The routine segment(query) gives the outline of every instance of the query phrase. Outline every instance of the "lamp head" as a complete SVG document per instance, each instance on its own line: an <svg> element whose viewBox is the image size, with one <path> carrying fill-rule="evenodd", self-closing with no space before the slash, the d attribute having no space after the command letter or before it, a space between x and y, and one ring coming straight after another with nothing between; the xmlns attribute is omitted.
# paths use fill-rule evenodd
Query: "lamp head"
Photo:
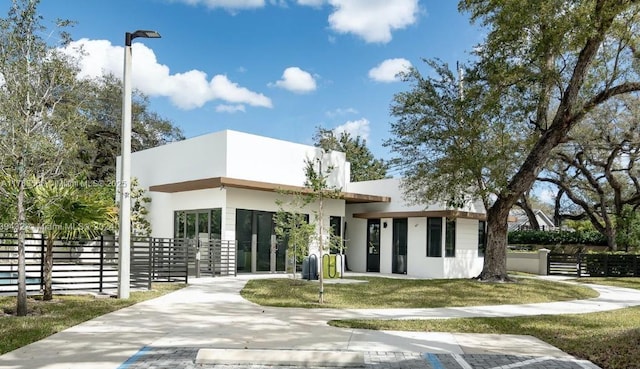
<svg viewBox="0 0 640 369"><path fill-rule="evenodd" d="M127 46L131 46L131 41L134 39L139 37L144 38L160 38L161 36L157 31L151 30L138 30L132 33L128 32L126 32L125 37L125 45Z"/></svg>

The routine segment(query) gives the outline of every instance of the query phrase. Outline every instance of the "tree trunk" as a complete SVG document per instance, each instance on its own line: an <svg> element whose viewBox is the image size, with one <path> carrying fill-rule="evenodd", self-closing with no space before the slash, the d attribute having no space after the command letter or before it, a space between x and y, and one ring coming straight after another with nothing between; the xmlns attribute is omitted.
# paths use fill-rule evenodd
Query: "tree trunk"
<svg viewBox="0 0 640 369"><path fill-rule="evenodd" d="M526 193L521 196L521 200L518 204L520 208L524 211L529 223L530 230L540 230L540 226L538 222L537 218L529 202L528 193Z"/></svg>
<svg viewBox="0 0 640 369"><path fill-rule="evenodd" d="M508 221L508 208L499 206L500 201L498 201L487 211L487 246L484 257L484 265L483 270L478 278L484 281L511 281L507 274L506 260Z"/></svg>
<svg viewBox="0 0 640 369"><path fill-rule="evenodd" d="M616 229L615 227L609 226L605 228L606 230L605 234L607 241L608 246L610 251L617 251Z"/></svg>
<svg viewBox="0 0 640 369"><path fill-rule="evenodd" d="M323 195L321 192L319 200L319 208L318 212L319 220L319 300L319 304L324 304L324 279L323 272L324 267L323 262L324 246L323 239L324 235L323 234L324 230L323 223L324 218L323 205ZM322 172L320 168L320 173L322 176Z"/></svg>
<svg viewBox="0 0 640 369"><path fill-rule="evenodd" d="M24 206L25 184L24 172L21 172L18 179L17 214L18 215L16 228L18 248L18 288L16 312L17 316L26 316L28 311L27 304L26 281L26 269L25 246L26 231L25 228L26 218ZM19 166L23 165L22 160L19 165Z"/></svg>
<svg viewBox="0 0 640 369"><path fill-rule="evenodd" d="M54 241L53 237L47 237L46 246L45 258L44 263L44 285L43 300L48 301L52 300L53 296L52 289L52 277L53 255L53 245Z"/></svg>
<svg viewBox="0 0 640 369"><path fill-rule="evenodd" d="M562 225L562 218L560 212L561 204L561 200L564 193L564 190L561 188L559 188L554 202L554 223L556 227L560 228Z"/></svg>

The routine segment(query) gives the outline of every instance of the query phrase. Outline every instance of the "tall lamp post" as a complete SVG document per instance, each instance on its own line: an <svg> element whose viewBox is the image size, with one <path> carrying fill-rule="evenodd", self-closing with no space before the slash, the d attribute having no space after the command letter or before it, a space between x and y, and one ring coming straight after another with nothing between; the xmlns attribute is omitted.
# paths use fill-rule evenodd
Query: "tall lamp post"
<svg viewBox="0 0 640 369"><path fill-rule="evenodd" d="M121 160L120 164L119 199L120 203L119 226L119 248L118 271L118 298L124 299L128 299L130 295L130 242L131 226L130 222L131 214L130 184L131 170L131 148L132 92L131 81L132 49L131 44L132 40L139 37L144 38L161 38L160 34L156 31L144 30L138 30L132 33L126 31L125 36L123 86L121 143Z"/></svg>

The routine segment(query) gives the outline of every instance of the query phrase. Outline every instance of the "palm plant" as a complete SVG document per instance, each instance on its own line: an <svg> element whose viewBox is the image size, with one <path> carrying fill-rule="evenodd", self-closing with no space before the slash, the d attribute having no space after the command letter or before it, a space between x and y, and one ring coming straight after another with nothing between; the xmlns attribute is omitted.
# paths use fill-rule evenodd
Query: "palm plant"
<svg viewBox="0 0 640 369"><path fill-rule="evenodd" d="M52 290L53 247L55 239L70 239L80 237L94 237L117 222L117 211L112 202L100 196L100 194L90 188L81 189L58 182L46 182L33 188L34 211L30 215L30 223L39 225L46 240L46 247L43 278L44 282L43 300L51 300L53 295Z"/></svg>

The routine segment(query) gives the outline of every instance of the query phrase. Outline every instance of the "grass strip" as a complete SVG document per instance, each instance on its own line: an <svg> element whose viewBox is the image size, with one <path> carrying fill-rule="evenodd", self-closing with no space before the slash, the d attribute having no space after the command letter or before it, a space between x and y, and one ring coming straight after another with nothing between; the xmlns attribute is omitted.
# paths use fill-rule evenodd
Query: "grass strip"
<svg viewBox="0 0 640 369"><path fill-rule="evenodd" d="M428 332L480 333L531 335L577 357L590 360L604 369L637 369L640 361L640 307L635 307L615 311L585 314L503 318L472 318L437 320L350 320L328 322L333 326L347 328Z"/></svg>
<svg viewBox="0 0 640 369"><path fill-rule="evenodd" d="M243 297L255 303L267 306L313 308L427 308L472 306L506 304L521 304L571 300L597 297L598 293L587 287L537 279L527 278L518 279L516 283L487 283L470 279L432 280L397 279L373 277L360 277L365 283L341 284L325 284L324 289L325 303L321 305L317 303L319 288L317 282L291 279L262 279L250 280L241 292Z"/></svg>
<svg viewBox="0 0 640 369"><path fill-rule="evenodd" d="M604 369L638 369L640 360L640 307L635 307L605 312L567 315L550 315L527 317L495 318L470 318L439 320L346 320L328 322L333 326L347 328L434 332L505 334L532 335L579 358L590 360ZM581 278L577 282L602 284L620 287L640 289L640 278Z"/></svg>

